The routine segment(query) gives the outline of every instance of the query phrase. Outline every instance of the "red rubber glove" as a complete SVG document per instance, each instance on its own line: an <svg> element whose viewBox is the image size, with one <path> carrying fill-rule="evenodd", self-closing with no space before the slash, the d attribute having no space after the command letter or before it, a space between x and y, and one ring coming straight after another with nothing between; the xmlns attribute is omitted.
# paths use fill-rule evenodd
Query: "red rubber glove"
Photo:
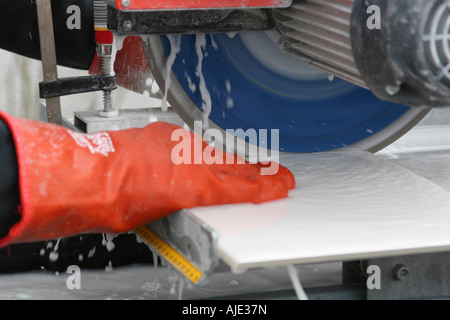
<svg viewBox="0 0 450 320"><path fill-rule="evenodd" d="M261 164L196 164L173 164L172 151L179 142L171 139L174 129L184 130L177 126L162 122L153 123L143 128L98 133L87 135L77 133L63 127L47 123L16 118L0 112L0 118L5 121L12 133L16 149L19 167L19 184L21 200L21 220L11 228L9 235L0 240L0 247L16 242L27 242L66 237L84 233L124 233L184 208L246 202L258 203L288 197L288 190L295 187L294 176L281 165L277 174L272 176L260 176ZM186 130L187 134L194 140L194 135ZM203 141L203 149L208 145Z"/></svg>

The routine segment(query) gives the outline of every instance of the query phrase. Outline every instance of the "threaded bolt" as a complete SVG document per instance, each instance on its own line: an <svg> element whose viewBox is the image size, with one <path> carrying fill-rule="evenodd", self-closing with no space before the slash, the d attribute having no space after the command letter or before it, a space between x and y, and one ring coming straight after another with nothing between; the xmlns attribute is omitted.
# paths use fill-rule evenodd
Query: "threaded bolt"
<svg viewBox="0 0 450 320"><path fill-rule="evenodd" d="M104 90L103 93L103 101L104 111L107 112L111 111L113 107L112 91L108 90ZM102 59L102 67L103 73L108 76L111 72L111 65L112 61L111 60L111 56L103 56Z"/></svg>

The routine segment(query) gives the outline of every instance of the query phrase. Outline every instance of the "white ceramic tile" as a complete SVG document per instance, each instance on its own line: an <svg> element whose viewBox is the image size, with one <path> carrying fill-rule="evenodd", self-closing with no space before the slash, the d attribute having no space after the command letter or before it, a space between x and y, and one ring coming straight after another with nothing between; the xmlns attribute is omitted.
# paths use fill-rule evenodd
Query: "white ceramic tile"
<svg viewBox="0 0 450 320"><path fill-rule="evenodd" d="M450 249L450 192L434 183L405 169L390 163L378 156L362 151L351 151L287 156L281 160L296 176L297 187L287 199L259 205L243 204L193 209L192 213L219 233L218 245L221 258L235 270L300 263L311 263L383 256L438 251Z"/></svg>

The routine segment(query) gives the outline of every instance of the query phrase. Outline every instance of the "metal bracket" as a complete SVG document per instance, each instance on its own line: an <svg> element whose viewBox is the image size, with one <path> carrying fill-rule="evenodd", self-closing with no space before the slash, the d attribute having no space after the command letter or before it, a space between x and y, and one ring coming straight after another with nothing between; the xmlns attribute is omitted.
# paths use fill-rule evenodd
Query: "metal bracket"
<svg viewBox="0 0 450 320"><path fill-rule="evenodd" d="M190 1L168 0L164 1L152 0L103 0L110 5L120 10L129 11L163 10L181 10L204 9L236 8L277 8L287 7L292 4L292 0L248 0L244 1L238 0L229 0L225 1L221 0L204 0Z"/></svg>
<svg viewBox="0 0 450 320"><path fill-rule="evenodd" d="M274 24L266 9L241 9L237 10L229 9L220 9L173 11L120 11L112 7L108 7L108 29L112 30L121 35L163 34L170 33L203 32L209 33L243 31L268 30L274 28Z"/></svg>
<svg viewBox="0 0 450 320"><path fill-rule="evenodd" d="M74 126L82 132L89 133L112 130L120 130L134 128L140 128L145 126L152 122L159 121L163 121L182 126L185 124L173 110L163 111L161 109L151 108L137 108L135 109L120 109L117 117L111 118L99 117L98 112L86 111L74 112Z"/></svg>

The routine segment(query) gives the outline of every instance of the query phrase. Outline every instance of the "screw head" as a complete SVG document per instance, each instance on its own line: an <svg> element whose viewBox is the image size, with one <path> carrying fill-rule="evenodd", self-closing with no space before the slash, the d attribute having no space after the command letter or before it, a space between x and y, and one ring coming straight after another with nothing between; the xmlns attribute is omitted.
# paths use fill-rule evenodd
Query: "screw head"
<svg viewBox="0 0 450 320"><path fill-rule="evenodd" d="M129 7L130 3L130 0L122 0L121 2L122 6L126 8Z"/></svg>
<svg viewBox="0 0 450 320"><path fill-rule="evenodd" d="M409 275L410 272L408 267L402 264L397 264L393 269L393 275L395 279L400 280L402 281L407 279Z"/></svg>
<svg viewBox="0 0 450 320"><path fill-rule="evenodd" d="M132 30L133 24L130 20L125 20L122 24L122 26L125 31L129 31Z"/></svg>

